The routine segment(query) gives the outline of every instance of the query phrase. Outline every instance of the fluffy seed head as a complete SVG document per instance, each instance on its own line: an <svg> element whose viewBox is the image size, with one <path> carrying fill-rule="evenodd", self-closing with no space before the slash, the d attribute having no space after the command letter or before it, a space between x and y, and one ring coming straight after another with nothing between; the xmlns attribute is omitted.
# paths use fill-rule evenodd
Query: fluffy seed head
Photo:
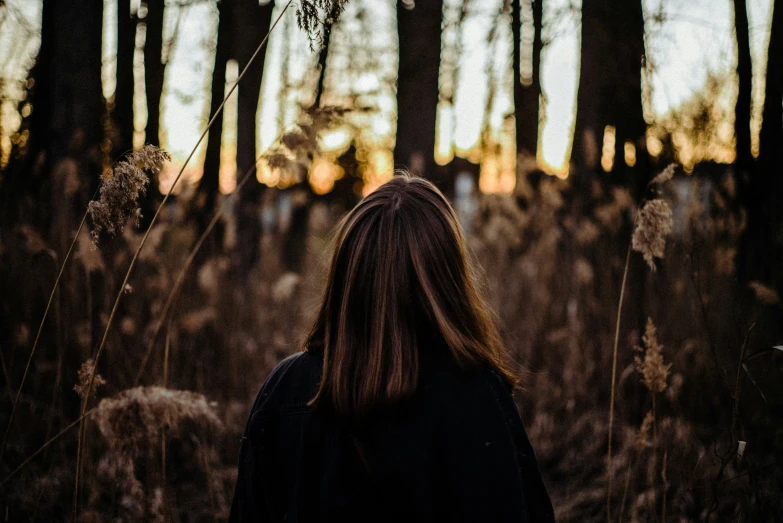
<svg viewBox="0 0 783 523"><path fill-rule="evenodd" d="M635 356L635 362L637 370L642 376L641 382L653 393L662 392L667 388L667 381L671 364L665 364L663 359L662 352L663 346L658 342L656 329L651 318L648 319L645 330L645 334L642 338L643 346L637 346L633 349L644 356Z"/></svg>
<svg viewBox="0 0 783 523"><path fill-rule="evenodd" d="M178 438L186 422L210 432L222 426L212 407L203 395L187 391L180 391L154 386L152 387L141 387L125 390L113 397L102 400L95 415L95 419L102 434L118 453L135 458L140 455L160 438L160 429L165 429L168 437Z"/></svg>
<svg viewBox="0 0 783 523"><path fill-rule="evenodd" d="M638 452L653 445L650 437L652 426L655 418L652 411L648 411L637 434L634 442L634 446Z"/></svg>
<svg viewBox="0 0 783 523"><path fill-rule="evenodd" d="M83 362L78 372L78 382L73 389L83 400L88 391L91 376L94 368L94 359L88 359L87 361ZM98 387L105 384L106 382L100 375L96 373L91 387L89 391L89 396L92 397L96 396Z"/></svg>
<svg viewBox="0 0 783 523"><path fill-rule="evenodd" d="M667 181L671 180L676 170L677 164L675 163L671 163L662 171L652 179L651 184L661 184Z"/></svg>
<svg viewBox="0 0 783 523"><path fill-rule="evenodd" d="M117 163L111 172L101 178L98 200L90 202L88 210L93 222L92 236L93 244L97 246L98 239L103 232L114 234L123 230L126 223L131 217L136 217L137 223L141 215L138 206L138 198L145 193L149 184L149 178L146 173L158 174L162 168L164 162L171 160L170 154L150 144L136 151L131 152L121 161Z"/></svg>
<svg viewBox="0 0 783 523"><path fill-rule="evenodd" d="M663 258L666 240L667 236L671 233L673 225L672 212L667 202L662 199L654 199L646 202L637 217L632 238L632 249L641 253L652 271L656 270L654 258Z"/></svg>

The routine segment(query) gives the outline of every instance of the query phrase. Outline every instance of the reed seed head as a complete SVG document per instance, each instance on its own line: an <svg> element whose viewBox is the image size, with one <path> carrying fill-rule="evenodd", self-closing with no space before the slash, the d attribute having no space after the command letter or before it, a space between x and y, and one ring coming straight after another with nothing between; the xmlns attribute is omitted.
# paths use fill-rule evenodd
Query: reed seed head
<svg viewBox="0 0 783 523"><path fill-rule="evenodd" d="M130 218L135 217L137 222L141 216L141 212L138 206L139 197L145 194L150 181L147 173L158 174L161 170L164 162L171 160L170 154L157 147L149 144L136 151L131 152L122 160L117 163L111 171L102 177L99 192L99 200L91 201L88 207L88 211L93 222L93 228L91 234L93 243L96 247L100 236L104 232L112 235L123 231L125 225Z"/></svg>
<svg viewBox="0 0 783 523"><path fill-rule="evenodd" d="M82 363L82 364L78 372L78 382L73 389L83 399L84 399L90 385L90 380L94 367L94 361L92 358ZM96 373L91 387L89 391L89 397L96 397L98 387L105 384L106 382L100 375Z"/></svg>
<svg viewBox="0 0 783 523"><path fill-rule="evenodd" d="M643 346L637 346L633 349L644 356L635 356L635 362L637 370L642 376L641 382L653 393L659 393L664 391L667 386L667 381L671 364L665 364L662 355L663 346L658 342L656 329L651 318L648 319L645 329L645 333L642 338Z"/></svg>
<svg viewBox="0 0 783 523"><path fill-rule="evenodd" d="M657 175L652 179L650 183L651 185L658 184L662 184L672 179L673 176L676 170L677 164L675 163L671 163Z"/></svg>
<svg viewBox="0 0 783 523"><path fill-rule="evenodd" d="M648 448L652 446L651 435L652 427L655 417L652 411L648 411L637 433L634 444L635 449L639 452L645 448Z"/></svg>
<svg viewBox="0 0 783 523"><path fill-rule="evenodd" d="M641 253L651 270L655 273L656 269L654 258L663 258L666 240L667 236L671 233L673 226L672 212L667 202L662 199L654 199L646 202L636 218L635 226L632 238L632 249Z"/></svg>

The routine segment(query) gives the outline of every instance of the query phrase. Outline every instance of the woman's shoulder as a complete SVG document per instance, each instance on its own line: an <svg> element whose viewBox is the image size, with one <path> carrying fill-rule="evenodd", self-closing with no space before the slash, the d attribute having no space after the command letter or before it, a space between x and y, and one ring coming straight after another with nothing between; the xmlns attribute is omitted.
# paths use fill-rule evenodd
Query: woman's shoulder
<svg viewBox="0 0 783 523"><path fill-rule="evenodd" d="M280 361L267 377L258 393L251 412L251 418L261 411L290 411L306 408L316 389L320 380L321 364L320 358L304 350L291 355Z"/></svg>
<svg viewBox="0 0 783 523"><path fill-rule="evenodd" d="M467 402L484 407L495 407L505 411L509 404L513 405L512 390L496 371L487 366L477 366L463 369L453 365L444 365L433 369L429 377L424 384L425 393L432 398L435 404L440 407L447 407L451 405L463 405Z"/></svg>

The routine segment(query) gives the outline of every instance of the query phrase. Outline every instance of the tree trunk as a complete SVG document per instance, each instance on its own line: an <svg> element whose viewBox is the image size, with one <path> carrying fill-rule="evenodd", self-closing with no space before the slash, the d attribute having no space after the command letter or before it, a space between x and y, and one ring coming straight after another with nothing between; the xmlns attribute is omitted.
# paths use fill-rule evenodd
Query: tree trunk
<svg viewBox="0 0 783 523"><path fill-rule="evenodd" d="M600 163L605 127L614 125L616 134L614 160L611 170L614 180L631 187L636 197L640 198L650 176L650 164L646 144L646 126L642 102L642 68L645 59L643 14L641 0L584 0L582 7L582 32L580 78L577 100L577 111L572 149L571 164L576 177L597 170ZM633 166L626 166L624 148L626 141L634 145L635 161Z"/></svg>
<svg viewBox="0 0 783 523"><path fill-rule="evenodd" d="M322 46L319 52L318 63L319 74L316 89L315 98L312 106L317 108L321 107L325 81L327 60L331 39L331 35L334 23L328 23L323 28L323 37ZM340 4L335 2L329 17L330 20L335 20L339 14L339 8Z"/></svg>
<svg viewBox="0 0 783 523"><path fill-rule="evenodd" d="M233 4L229 1L217 3L219 20L218 25L214 66L212 75L211 86L210 118L216 113L225 96L226 70L227 63L231 56L231 51L233 35L232 20L232 12ZM213 209L219 190L219 176L223 121L222 111L215 119L208 135L202 176L198 186L198 215L203 216Z"/></svg>
<svg viewBox="0 0 783 523"><path fill-rule="evenodd" d="M783 253L783 245L780 239L780 232L783 227L783 218L780 211L780 200L783 193L783 178L780 174L780 167L783 161L783 0L774 0L772 21L768 51L763 119L759 139L759 155L757 165L750 179L747 204L748 224L742 239L739 275L745 281L758 280L775 287L779 293L783 293L783 279L779 262Z"/></svg>
<svg viewBox="0 0 783 523"><path fill-rule="evenodd" d="M601 145L606 122L601 110L601 102L603 87L606 83L603 61L606 57L607 37L602 21L605 16L605 10L601 5L600 0L583 0L581 12L581 35L580 76L578 85L576 114L571 156L571 167L572 175L579 177L598 168L601 156Z"/></svg>
<svg viewBox="0 0 783 523"><path fill-rule="evenodd" d="M774 0L772 20L768 50L768 56L762 126L760 131L759 160L763 167L770 167L763 175L770 179L769 187L781 191L783 177L774 170L775 165L779 168L783 148L783 0Z"/></svg>
<svg viewBox="0 0 783 523"><path fill-rule="evenodd" d="M160 146L160 107L164 78L164 65L162 61L163 28L164 10L164 0L150 0L146 1L147 9L147 14L145 19L146 35L144 50L145 82L148 115L145 136L146 143Z"/></svg>
<svg viewBox="0 0 783 523"><path fill-rule="evenodd" d="M261 50L247 70L238 88L237 151L237 176L241 176L256 164L256 141L257 117L266 50ZM253 176L241 189L237 211L237 243L239 268L243 271L249 270L259 259L259 244L262 232L260 221L258 217L262 184ZM270 29L274 1L259 7L258 0L239 0L236 6L236 34L241 36L235 40L235 54L240 72L247 66L260 41Z"/></svg>
<svg viewBox="0 0 783 523"><path fill-rule="evenodd" d="M614 87L605 99L605 107L613 109L610 115L616 128L616 149L614 165L612 173L616 183L629 186L637 200L641 200L651 174L651 167L646 145L646 124L642 99L642 68L645 64L644 22L642 0L613 0L612 16L608 20L613 23L610 33L620 38L612 44L615 68L611 69L615 76L609 85ZM635 160L626 164L625 145L628 141L633 145Z"/></svg>
<svg viewBox="0 0 783 523"><path fill-rule="evenodd" d="M116 85L112 113L116 136L112 152L114 159L133 148L134 117L133 106L134 86L133 65L137 20L130 12L131 0L118 0L117 13L117 46Z"/></svg>
<svg viewBox="0 0 783 523"><path fill-rule="evenodd" d="M241 176L256 164L256 141L257 117L266 50L266 48L261 50L245 74L238 88L237 151L237 176ZM261 40L269 32L274 6L273 1L259 7L258 0L238 0L236 4L235 34L240 35L234 42L235 54L240 72L246 67ZM261 184L253 178L243 187L239 198L245 201L256 201L261 193Z"/></svg>
<svg viewBox="0 0 783 523"><path fill-rule="evenodd" d="M49 178L39 192L44 202L48 191L50 206L49 240L59 255L63 255L80 215L86 206L87 200L96 186L101 165L102 119L105 107L101 81L101 57L103 0L75 0L68 2L46 0L43 11L50 11L54 18L47 20L53 33L52 47L44 53L42 67L49 69L42 77L45 82L39 94L47 99L42 106L33 109L39 113L39 131L46 129L44 148L48 161L47 174Z"/></svg>
<svg viewBox="0 0 783 523"><path fill-rule="evenodd" d="M512 0L512 26L514 41L514 94L516 137L517 154L533 158L537 156L539 127L539 106L541 93L540 80L540 62L542 47L542 38L541 34L543 11L543 0L524 0L532 5L533 39L529 49L523 49L521 41L521 0ZM531 68L528 76L524 77L521 68L521 61L523 53L530 53Z"/></svg>
<svg viewBox="0 0 783 523"><path fill-rule="evenodd" d="M434 154L437 110L439 95L438 85L441 43L442 0L421 0L415 3L415 8L408 8L402 1L398 0L399 69L397 87L397 127L394 157L395 166L404 167L417 174L432 178L435 171Z"/></svg>
<svg viewBox="0 0 783 523"><path fill-rule="evenodd" d="M736 142L736 173L739 188L745 184L744 177L752 165L750 124L751 114L752 79L752 68L749 35L749 30L746 0L734 0L735 22L738 57L737 64L738 86L738 94L735 109L735 122L734 126Z"/></svg>
<svg viewBox="0 0 783 523"><path fill-rule="evenodd" d="M45 51L43 57L49 63L42 63L48 70L42 77L45 83L40 94L47 99L43 106L38 106L39 119L49 124L40 127L48 129L46 141L50 155L50 161L55 162L61 158L99 144L102 136L101 116L104 109L101 80L102 14L103 0L74 0L67 2L59 2L55 0L44 0L44 10L53 13L49 30L53 33L52 48Z"/></svg>

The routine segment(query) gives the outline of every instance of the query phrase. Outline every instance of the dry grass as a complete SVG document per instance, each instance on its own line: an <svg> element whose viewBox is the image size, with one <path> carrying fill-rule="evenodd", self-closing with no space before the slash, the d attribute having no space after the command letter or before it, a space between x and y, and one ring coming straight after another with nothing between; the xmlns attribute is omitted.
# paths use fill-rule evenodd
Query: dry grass
<svg viewBox="0 0 783 523"><path fill-rule="evenodd" d="M470 241L485 273L487 290L509 349L526 368L519 404L561 521L606 521L606 497L609 490L613 521L732 520L773 521L781 507L779 452L783 436L775 414L783 402L776 382L782 351L772 349L780 307L760 286L739 286L725 254L735 248L740 229L714 196L699 202L677 199L675 189L664 189L657 197L671 202L673 229L654 273L646 268L644 256L631 251L622 324L617 328L617 305L635 208L625 192L601 189L587 199L556 179L546 179L520 197L483 196ZM230 249L231 233L193 261L163 324L159 318L198 236L176 203L149 232L148 243L107 338L107 350L96 368L107 382L96 391L101 403L84 418L85 447L79 518L174 521L227 517L239 440L250 404L266 373L284 356L297 350L317 301L330 229L340 216L324 201L310 206L305 267L301 274L289 273L282 261L286 236L272 229L261 239L261 261L247 273L238 274ZM58 322L48 322L11 428L1 478L16 474L1 487L12 520L59 520L68 517L78 434L65 429L79 416L78 371L106 326L108 310L141 236L129 228L101 244L98 263L89 241L77 242L70 271L66 269L54 308ZM23 327L39 318L49 292L42 284L39 295L26 295L9 323L14 334L2 355L10 386L19 384L29 350ZM3 241L4 288L30 271L23 245ZM606 466L614 341L617 345L613 446L609 469L616 480L609 489ZM154 345L140 383L169 385L133 387L151 338ZM216 230L232 231L234 217L228 212L217 221ZM3 412L9 412L12 395L3 395ZM166 336L152 338L160 323ZM29 463L23 461L49 442Z"/></svg>

